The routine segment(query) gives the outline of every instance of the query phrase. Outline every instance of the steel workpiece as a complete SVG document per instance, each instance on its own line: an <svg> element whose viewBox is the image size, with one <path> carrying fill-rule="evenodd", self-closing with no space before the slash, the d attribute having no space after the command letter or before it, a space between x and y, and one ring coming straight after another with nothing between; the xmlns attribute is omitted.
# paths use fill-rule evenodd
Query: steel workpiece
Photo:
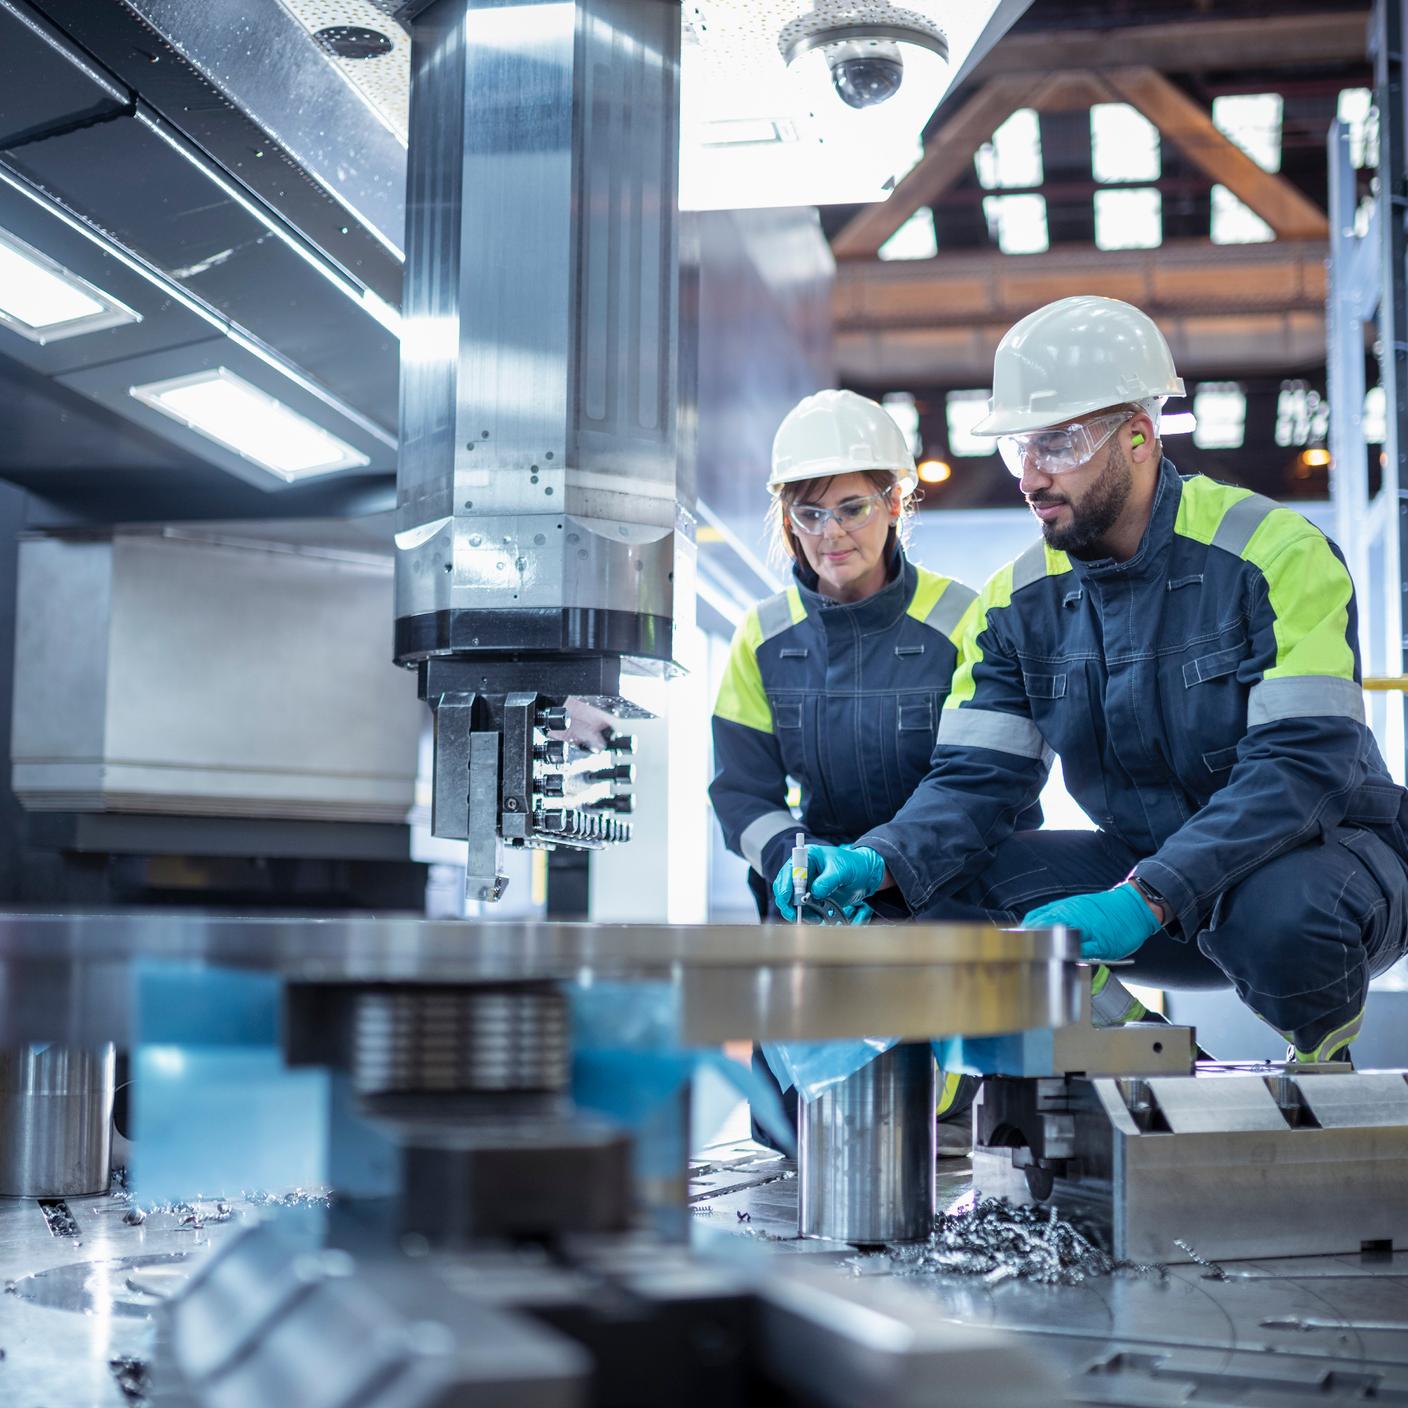
<svg viewBox="0 0 1408 1408"><path fill-rule="evenodd" d="M736 1039L810 1039L881 1034L919 1038L955 1033L981 1035L1067 1025L1078 1018L1084 970L1076 966L1077 942L1064 931L1006 932L976 924L834 927L777 925L699 926L427 921L415 918L232 918L192 914L131 912L120 914L11 914L0 916L0 1043L128 1041L132 1033L129 969L141 959L276 973L289 984L474 984L545 979L577 983L650 980L668 986L677 1040L688 1045Z"/></svg>

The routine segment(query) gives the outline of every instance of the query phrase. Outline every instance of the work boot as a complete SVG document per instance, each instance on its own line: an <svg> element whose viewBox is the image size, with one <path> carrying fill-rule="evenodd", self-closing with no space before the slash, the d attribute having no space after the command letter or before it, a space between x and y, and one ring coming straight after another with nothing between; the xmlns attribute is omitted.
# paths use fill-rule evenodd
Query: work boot
<svg viewBox="0 0 1408 1408"><path fill-rule="evenodd" d="M1161 1013L1150 1010L1126 988L1107 966L1101 965L1094 972L1091 985L1092 1005L1092 1024L1098 1028L1121 1026L1135 1022L1171 1025L1168 1018ZM1198 1044L1194 1055L1198 1061L1216 1061L1214 1057Z"/></svg>
<svg viewBox="0 0 1408 1408"><path fill-rule="evenodd" d="M1316 1045L1308 1049L1298 1048L1291 1033L1282 1033L1288 1042L1287 1062L1299 1064L1312 1064L1342 1062L1353 1069L1349 1051L1349 1044L1361 1031L1364 1015L1364 1008L1356 1016L1331 1032Z"/></svg>
<svg viewBox="0 0 1408 1408"><path fill-rule="evenodd" d="M972 1148L972 1106L980 1085L979 1078L939 1069L938 1074L938 1099L936 1107L936 1146L939 1157L960 1157L970 1153Z"/></svg>

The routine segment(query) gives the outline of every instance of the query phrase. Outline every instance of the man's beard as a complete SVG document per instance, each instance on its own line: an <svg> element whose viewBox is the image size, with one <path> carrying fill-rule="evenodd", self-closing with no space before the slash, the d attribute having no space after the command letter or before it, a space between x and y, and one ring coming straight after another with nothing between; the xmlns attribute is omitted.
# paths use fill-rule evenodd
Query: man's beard
<svg viewBox="0 0 1408 1408"><path fill-rule="evenodd" d="M1063 527L1054 522L1042 522L1042 532L1046 543L1055 549L1079 558L1096 559L1108 555L1104 548L1104 536L1122 515L1132 489L1132 470L1119 445L1115 440L1104 470L1079 501L1067 500L1071 515L1070 522ZM1051 499L1036 498L1030 502L1051 502Z"/></svg>

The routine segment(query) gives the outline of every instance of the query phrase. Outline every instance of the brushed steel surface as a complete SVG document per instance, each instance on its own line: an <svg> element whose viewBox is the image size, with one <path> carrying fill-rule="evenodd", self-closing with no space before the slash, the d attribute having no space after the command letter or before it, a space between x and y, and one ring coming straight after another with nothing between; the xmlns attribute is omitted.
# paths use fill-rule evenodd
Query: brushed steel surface
<svg viewBox="0 0 1408 1408"><path fill-rule="evenodd" d="M957 1032L976 1035L1064 1025L1076 1019L1085 972L1076 965L1077 943L1062 929L1012 933L977 924L868 926L863 930L797 925L679 926L425 921L417 918L233 918L166 912L0 915L0 1045L49 1040L126 1042L132 1035L128 969L134 959L147 958L278 972L291 982L473 983L533 979L586 983L608 980L655 981L670 990L663 1001L680 1041L700 1044L735 1039L804 1039L881 1034L920 1038Z"/></svg>
<svg viewBox="0 0 1408 1408"><path fill-rule="evenodd" d="M46 1044L0 1049L0 1197L61 1198L105 1192L109 1184L113 1101L115 1092L115 1051L111 1043L89 1048Z"/></svg>
<svg viewBox="0 0 1408 1408"><path fill-rule="evenodd" d="M798 1102L798 1232L805 1237L868 1244L922 1240L930 1234L934 1216L936 1140L935 1126L936 1084L934 1059L928 1043L900 1043L812 1100Z"/></svg>

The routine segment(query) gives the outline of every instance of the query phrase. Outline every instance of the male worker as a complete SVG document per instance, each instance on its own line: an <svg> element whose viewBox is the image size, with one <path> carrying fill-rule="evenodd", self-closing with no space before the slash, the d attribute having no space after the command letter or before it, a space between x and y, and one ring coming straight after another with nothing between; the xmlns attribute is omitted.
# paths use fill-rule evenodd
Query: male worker
<svg viewBox="0 0 1408 1408"><path fill-rule="evenodd" d="M996 353L991 411L975 430L994 437L1045 538L991 578L967 618L929 772L900 813L847 846L814 847L812 894L851 904L894 885L910 913L936 919L986 912L1002 921L1077 927L1085 957L1106 961L1133 958L1132 975L1167 986L1233 985L1243 1001L1286 1039L1299 1061L1342 1059L1361 1022L1369 980L1404 954L1408 914L1408 795L1391 780L1364 720L1353 586L1338 550L1302 516L1258 495L1195 475L1183 479L1162 452L1157 423L1164 398L1184 393L1165 340L1148 316L1121 301L1077 296L1042 307L1007 332ZM1052 753L1060 758L1067 787L1099 829L1095 832L1015 831L1013 822L1043 786ZM1107 971L1097 975L1096 1021L1126 1019L1131 1001ZM779 876L775 893L790 902L790 882Z"/></svg>

